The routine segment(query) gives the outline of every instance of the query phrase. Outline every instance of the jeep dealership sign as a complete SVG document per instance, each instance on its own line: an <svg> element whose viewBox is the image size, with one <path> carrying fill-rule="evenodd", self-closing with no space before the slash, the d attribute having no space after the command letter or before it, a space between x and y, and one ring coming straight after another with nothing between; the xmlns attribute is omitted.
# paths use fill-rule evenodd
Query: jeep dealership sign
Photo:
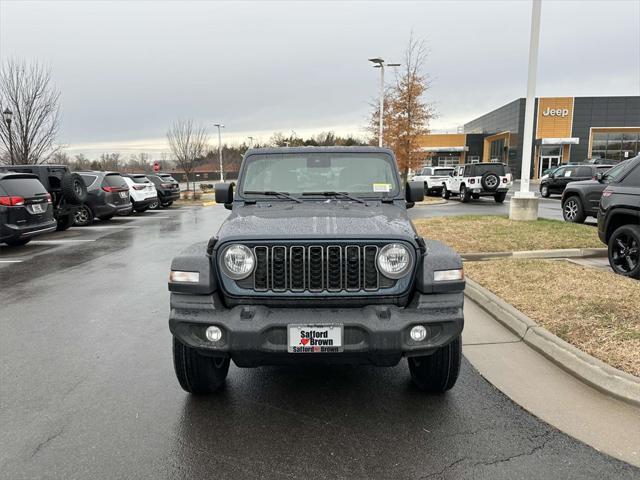
<svg viewBox="0 0 640 480"><path fill-rule="evenodd" d="M553 108L546 108L542 113L543 116L552 116L565 117L569 115L569 109L565 108L551 109Z"/></svg>

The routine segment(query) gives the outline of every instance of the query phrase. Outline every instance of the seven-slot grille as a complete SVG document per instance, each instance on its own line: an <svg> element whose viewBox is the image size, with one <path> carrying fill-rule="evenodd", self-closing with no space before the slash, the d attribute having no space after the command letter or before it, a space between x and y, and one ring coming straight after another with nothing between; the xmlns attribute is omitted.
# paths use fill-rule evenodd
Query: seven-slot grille
<svg viewBox="0 0 640 480"><path fill-rule="evenodd" d="M241 286L264 292L268 291L281 292L287 291L296 292L333 292L346 291L350 292L367 291L375 291L381 288L393 286L394 282L380 275L377 269L376 260L379 247L375 245L319 245L295 246L275 245L271 246L257 246L253 248L256 260L256 265L252 276L241 282Z"/></svg>

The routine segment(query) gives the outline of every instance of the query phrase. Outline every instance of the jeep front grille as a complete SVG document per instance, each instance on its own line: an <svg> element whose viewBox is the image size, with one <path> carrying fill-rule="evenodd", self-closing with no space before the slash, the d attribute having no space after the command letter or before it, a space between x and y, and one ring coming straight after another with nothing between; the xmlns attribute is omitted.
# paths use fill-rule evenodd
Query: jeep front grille
<svg viewBox="0 0 640 480"><path fill-rule="evenodd" d="M261 292L271 291L276 292L341 292L377 291L381 288L390 288L396 283L379 274L376 264L376 258L379 247L375 245L296 245L292 246L275 245L271 246L255 246L253 250L257 261L253 275L246 280L238 282L241 287Z"/></svg>

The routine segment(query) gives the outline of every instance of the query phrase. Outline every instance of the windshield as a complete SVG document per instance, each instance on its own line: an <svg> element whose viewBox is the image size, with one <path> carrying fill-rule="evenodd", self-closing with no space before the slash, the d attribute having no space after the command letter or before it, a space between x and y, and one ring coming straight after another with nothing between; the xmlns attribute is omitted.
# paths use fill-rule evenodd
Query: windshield
<svg viewBox="0 0 640 480"><path fill-rule="evenodd" d="M251 155L247 157L240 192L280 191L295 195L312 192L324 192L329 191L346 192L362 196L392 196L400 193L395 173L395 166L391 157L382 153L286 153L280 154Z"/></svg>

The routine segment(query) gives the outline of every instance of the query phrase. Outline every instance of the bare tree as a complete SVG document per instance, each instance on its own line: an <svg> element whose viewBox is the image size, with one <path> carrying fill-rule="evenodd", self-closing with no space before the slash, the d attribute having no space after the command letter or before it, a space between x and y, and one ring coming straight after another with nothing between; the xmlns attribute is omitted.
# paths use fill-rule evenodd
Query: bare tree
<svg viewBox="0 0 640 480"><path fill-rule="evenodd" d="M191 174L204 155L209 139L205 125L198 124L192 119L176 120L170 127L167 133L167 137L170 148L175 157L177 166L186 173L187 185L187 190L189 190L189 182Z"/></svg>
<svg viewBox="0 0 640 480"><path fill-rule="evenodd" d="M0 158L6 158L10 164L37 164L45 162L61 148L54 143L59 129L59 104L60 92L52 85L50 70L35 62L28 65L23 61L9 60L0 67L0 105L4 111L7 107L13 114L10 132L6 122L0 122L0 147L2 151Z"/></svg>

